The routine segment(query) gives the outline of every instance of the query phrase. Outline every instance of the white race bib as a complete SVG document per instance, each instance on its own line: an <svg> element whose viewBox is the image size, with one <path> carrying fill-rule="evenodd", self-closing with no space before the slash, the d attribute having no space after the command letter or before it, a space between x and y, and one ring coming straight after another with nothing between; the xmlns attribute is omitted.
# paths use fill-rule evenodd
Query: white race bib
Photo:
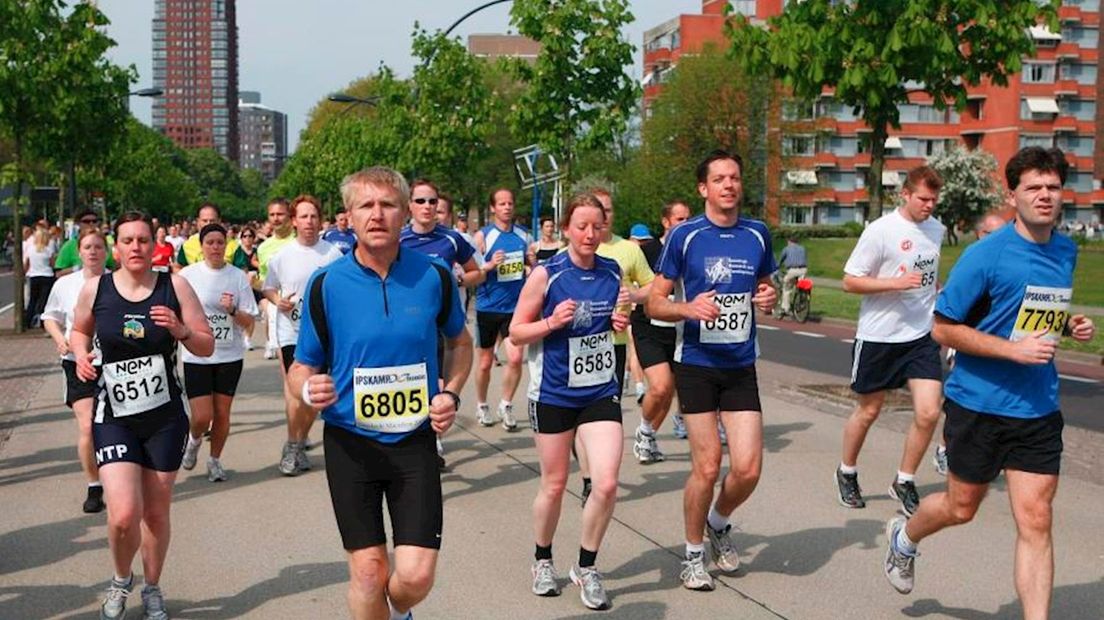
<svg viewBox="0 0 1104 620"><path fill-rule="evenodd" d="M353 410L357 427L371 431L383 433L402 433L411 431L421 426L429 415L428 376L427 365L423 363L379 368L355 368L353 379Z"/></svg>
<svg viewBox="0 0 1104 620"><path fill-rule="evenodd" d="M229 315L220 312L207 315L207 319L215 340L218 341L229 341L233 339L233 325L232 320Z"/></svg>
<svg viewBox="0 0 1104 620"><path fill-rule="evenodd" d="M700 342L712 344L734 344L746 342L750 337L752 323L751 292L737 293L716 294L713 300L720 310L720 314L716 320L700 322Z"/></svg>
<svg viewBox="0 0 1104 620"><path fill-rule="evenodd" d="M287 315L292 325L292 329L297 333L299 329L299 325L302 313L302 296L297 296L292 309Z"/></svg>
<svg viewBox="0 0 1104 620"><path fill-rule="evenodd" d="M1010 337L1011 341L1018 341L1035 332L1046 330L1045 339L1057 342L1061 337L1070 316L1070 308L1072 296L1072 289L1035 286L1028 285L1025 290Z"/></svg>
<svg viewBox="0 0 1104 620"><path fill-rule="evenodd" d="M499 282L504 282L517 281L522 279L524 275L525 264L523 251L505 252L503 262L497 266L497 277Z"/></svg>
<svg viewBox="0 0 1104 620"><path fill-rule="evenodd" d="M575 388L589 387L608 383L614 378L615 362L613 335L611 330L597 334L569 338L569 370L568 387Z"/></svg>
<svg viewBox="0 0 1104 620"><path fill-rule="evenodd" d="M152 355L143 357L103 364L103 375L112 409L113 416L117 418L140 414L152 410L169 402L170 398L168 378L163 355Z"/></svg>

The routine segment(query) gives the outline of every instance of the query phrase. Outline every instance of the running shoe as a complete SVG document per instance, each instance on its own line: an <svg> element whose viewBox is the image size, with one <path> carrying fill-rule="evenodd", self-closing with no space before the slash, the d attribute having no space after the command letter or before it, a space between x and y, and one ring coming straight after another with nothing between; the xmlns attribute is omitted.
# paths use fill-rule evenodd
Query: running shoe
<svg viewBox="0 0 1104 620"><path fill-rule="evenodd" d="M244 341L244 346L246 351L253 351L255 348L250 338L246 337Z"/></svg>
<svg viewBox="0 0 1104 620"><path fill-rule="evenodd" d="M635 385L634 389L636 397L636 401L638 405L641 405L644 398L646 392L645 385L638 381Z"/></svg>
<svg viewBox="0 0 1104 620"><path fill-rule="evenodd" d="M677 439L687 439L688 433L681 414L676 413L673 417L673 432Z"/></svg>
<svg viewBox="0 0 1104 620"><path fill-rule="evenodd" d="M633 447L633 453L641 464L650 464L665 461L665 456L659 449L654 432L650 434L643 431L638 427L635 434L635 439Z"/></svg>
<svg viewBox="0 0 1104 620"><path fill-rule="evenodd" d="M226 481L228 477L226 472L222 466L219 459L211 457L207 461L207 477L210 482L215 482Z"/></svg>
<svg viewBox="0 0 1104 620"><path fill-rule="evenodd" d="M714 564L722 571L726 573L734 573L740 568L740 558L730 536L732 525L728 524L723 531L716 531L707 524L706 531L710 545L710 557Z"/></svg>
<svg viewBox="0 0 1104 620"><path fill-rule="evenodd" d="M580 597L582 602L588 609L597 610L605 610L610 608L611 604L601 580L601 576L595 568L591 567L582 568L575 564L571 569L569 574L572 582L581 588Z"/></svg>
<svg viewBox="0 0 1104 620"><path fill-rule="evenodd" d="M447 467L446 462L444 456L444 452L443 445L439 437L436 438L437 460L439 470L446 471Z"/></svg>
<svg viewBox="0 0 1104 620"><path fill-rule="evenodd" d="M144 612L143 620L169 620L169 615L166 613L163 595L158 585L145 585L141 592L141 597L143 602Z"/></svg>
<svg viewBox="0 0 1104 620"><path fill-rule="evenodd" d="M277 358L277 351L275 347L266 347L264 354L264 359L268 360L272 360Z"/></svg>
<svg viewBox="0 0 1104 620"><path fill-rule="evenodd" d="M298 451L298 446L293 442L288 441L284 444L280 461L278 466L279 472L286 476L294 476L300 473L297 466L298 461L297 457Z"/></svg>
<svg viewBox="0 0 1104 620"><path fill-rule="evenodd" d="M725 428L723 424L720 419L720 416L718 416L717 424L720 442L722 446L727 445L727 436Z"/></svg>
<svg viewBox="0 0 1104 620"><path fill-rule="evenodd" d="M915 558L919 555L918 553L910 555L899 549L896 542L898 533L905 525L906 519L899 516L890 520L886 525L887 549L884 564L884 573L888 581L899 593L908 594L913 590L914 580Z"/></svg>
<svg viewBox="0 0 1104 620"><path fill-rule="evenodd" d="M894 499L900 502L901 508L906 517L911 517L915 512L918 507L920 500L914 481L908 481L902 482L895 479L889 488L889 495Z"/></svg>
<svg viewBox="0 0 1104 620"><path fill-rule="evenodd" d="M948 465L947 454L945 446L938 445L933 458L933 463L938 474L942 476L946 476L948 471Z"/></svg>
<svg viewBox="0 0 1104 620"><path fill-rule="evenodd" d="M685 588L698 591L711 591L715 589L714 581L712 577L705 569L703 553L691 553L682 563L682 570L680 574L680 578Z"/></svg>
<svg viewBox="0 0 1104 620"><path fill-rule="evenodd" d="M125 582L119 582L113 577L110 582L100 611L100 620L120 620L126 617L126 602L133 585L133 575Z"/></svg>
<svg viewBox="0 0 1104 620"><path fill-rule="evenodd" d="M502 428L509 432L514 432L518 430L517 422L513 412L512 404L500 404L498 414L502 421Z"/></svg>
<svg viewBox="0 0 1104 620"><path fill-rule="evenodd" d="M296 459L296 468L299 473L311 470L312 468L312 464L310 459L306 452L305 441L297 444Z"/></svg>
<svg viewBox="0 0 1104 620"><path fill-rule="evenodd" d="M87 486L87 495L82 505L82 509L84 513L98 513L104 510L105 506L103 499L103 487L99 485Z"/></svg>
<svg viewBox="0 0 1104 620"><path fill-rule="evenodd" d="M183 469L190 471L196 468L198 452L202 444L202 439L196 441L189 435L187 440L181 465Z"/></svg>
<svg viewBox="0 0 1104 620"><path fill-rule="evenodd" d="M558 575L552 560L537 560L531 568L533 578L532 593L538 596L547 597L558 596L561 592L558 580Z"/></svg>
<svg viewBox="0 0 1104 620"><path fill-rule="evenodd" d="M481 426L488 427L492 426L496 423L491 413L489 406L486 403L477 405L477 418L478 422Z"/></svg>
<svg viewBox="0 0 1104 620"><path fill-rule="evenodd" d="M858 483L857 472L852 474L845 474L837 467L835 474L835 479L838 489L838 502L845 507L858 509L865 508L866 504L862 496L860 487Z"/></svg>

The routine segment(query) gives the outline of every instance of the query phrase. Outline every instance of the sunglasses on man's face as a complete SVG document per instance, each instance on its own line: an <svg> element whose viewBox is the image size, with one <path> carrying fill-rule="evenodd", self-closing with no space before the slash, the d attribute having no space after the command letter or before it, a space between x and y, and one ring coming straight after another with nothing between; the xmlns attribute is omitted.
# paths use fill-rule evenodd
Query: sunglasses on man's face
<svg viewBox="0 0 1104 620"><path fill-rule="evenodd" d="M413 202L420 205L428 204L433 205L437 205L440 199L436 198L423 198L414 198Z"/></svg>

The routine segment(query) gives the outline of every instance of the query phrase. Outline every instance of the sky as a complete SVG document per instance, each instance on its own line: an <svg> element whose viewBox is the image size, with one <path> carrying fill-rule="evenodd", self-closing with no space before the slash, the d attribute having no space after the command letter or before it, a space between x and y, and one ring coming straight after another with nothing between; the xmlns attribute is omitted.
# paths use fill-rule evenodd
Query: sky
<svg viewBox="0 0 1104 620"><path fill-rule="evenodd" d="M263 104L288 114L290 149L294 149L308 112L323 96L340 90L350 82L375 71L382 62L402 76L409 77L414 67L409 41L416 21L428 29L445 29L467 11L482 4L483 0L406 0L401 2L374 0L236 0L239 39L239 90L261 91ZM124 66L134 64L139 76L135 89L153 85L151 72L153 0L99 0L98 5L112 22L106 31L118 44L108 53L113 62ZM625 29L626 39L637 47L632 75L641 78L641 49L643 32L681 13L700 13L701 0L631 0L630 5L636 20ZM509 31L509 3L488 8L465 21L453 34L466 38L470 34ZM134 97L130 109L142 122L151 123L151 105L148 99Z"/></svg>

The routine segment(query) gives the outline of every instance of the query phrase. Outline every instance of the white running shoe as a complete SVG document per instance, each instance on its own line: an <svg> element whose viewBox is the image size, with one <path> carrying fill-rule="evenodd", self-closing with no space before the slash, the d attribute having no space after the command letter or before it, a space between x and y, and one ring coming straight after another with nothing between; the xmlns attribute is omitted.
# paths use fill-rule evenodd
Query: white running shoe
<svg viewBox="0 0 1104 620"><path fill-rule="evenodd" d="M680 578L685 588L698 591L711 591L715 589L714 581L711 575L705 570L704 559L704 553L693 553L682 562L682 570L680 574Z"/></svg>
<svg viewBox="0 0 1104 620"><path fill-rule="evenodd" d="M264 359L272 360L277 358L277 352L276 347L266 346L264 354Z"/></svg>
<svg viewBox="0 0 1104 620"><path fill-rule="evenodd" d="M207 477L210 482L217 482L226 481L228 477L226 472L222 466L220 460L211 456L207 461Z"/></svg>
<svg viewBox="0 0 1104 620"><path fill-rule="evenodd" d="M486 403L477 405L477 418L478 422L481 426L488 427L493 426L496 422L492 416L489 406Z"/></svg>
<svg viewBox="0 0 1104 620"><path fill-rule="evenodd" d="M517 422L513 412L512 404L500 404L498 414L502 421L502 427L509 432L514 432L518 430Z"/></svg>
<svg viewBox="0 0 1104 620"><path fill-rule="evenodd" d="M189 435L184 452L183 459L181 465L183 469L190 471L194 469L197 463L198 452L202 443L202 438L195 440Z"/></svg>

